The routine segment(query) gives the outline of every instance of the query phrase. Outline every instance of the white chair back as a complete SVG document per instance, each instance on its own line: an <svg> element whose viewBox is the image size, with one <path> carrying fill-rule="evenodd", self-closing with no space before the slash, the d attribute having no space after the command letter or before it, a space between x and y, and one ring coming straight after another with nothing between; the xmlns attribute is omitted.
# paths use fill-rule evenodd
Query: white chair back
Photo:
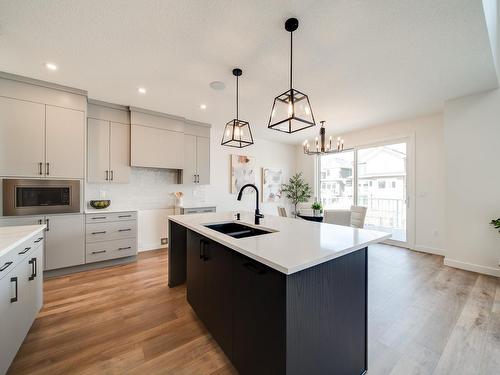
<svg viewBox="0 0 500 375"><path fill-rule="evenodd" d="M350 210L342 209L331 209L327 210L324 210L324 213L323 222L326 223L341 225L345 226L349 226L351 222L351 212Z"/></svg>
<svg viewBox="0 0 500 375"><path fill-rule="evenodd" d="M287 217L287 215L286 208L281 206L278 206L277 209L278 209L278 213L280 217Z"/></svg>
<svg viewBox="0 0 500 375"><path fill-rule="evenodd" d="M363 228L367 211L367 207L357 206L351 206L350 226L352 227L359 228Z"/></svg>

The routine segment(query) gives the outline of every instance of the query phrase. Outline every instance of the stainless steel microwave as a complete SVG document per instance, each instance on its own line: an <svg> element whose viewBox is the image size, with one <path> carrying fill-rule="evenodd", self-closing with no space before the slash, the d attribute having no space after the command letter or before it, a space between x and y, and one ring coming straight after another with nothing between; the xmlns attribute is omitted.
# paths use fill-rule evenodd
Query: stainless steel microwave
<svg viewBox="0 0 500 375"><path fill-rule="evenodd" d="M53 180L31 179L3 179L3 216L9 216L30 215L64 213L71 213L80 212L80 188L81 182L78 180Z"/></svg>

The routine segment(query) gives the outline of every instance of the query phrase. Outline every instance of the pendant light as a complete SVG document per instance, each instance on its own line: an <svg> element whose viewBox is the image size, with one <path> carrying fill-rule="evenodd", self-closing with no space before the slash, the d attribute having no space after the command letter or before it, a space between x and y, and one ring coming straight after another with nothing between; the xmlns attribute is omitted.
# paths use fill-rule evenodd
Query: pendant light
<svg viewBox="0 0 500 375"><path fill-rule="evenodd" d="M308 141L306 139L303 143L303 150L304 154L311 155L332 154L347 151L347 149L344 149L344 141L342 138L338 137L335 144L332 144L332 136L329 137L329 141L326 143L325 134L325 129L324 125L325 121L321 121L320 138L316 137L315 142L315 148L311 149Z"/></svg>
<svg viewBox="0 0 500 375"><path fill-rule="evenodd" d="M316 125L310 104L309 99L307 95L293 88L293 32L297 30L299 23L296 18L290 18L285 23L285 27L286 31L290 32L290 89L275 98L272 109L268 125L268 128L287 133L293 133Z"/></svg>
<svg viewBox="0 0 500 375"><path fill-rule="evenodd" d="M242 74L242 70L238 68L234 68L232 72L236 79L236 118L232 120L226 124L222 140L221 145L232 147L241 148L249 146L253 144L253 139L249 123L245 121L239 120L239 94L238 79Z"/></svg>

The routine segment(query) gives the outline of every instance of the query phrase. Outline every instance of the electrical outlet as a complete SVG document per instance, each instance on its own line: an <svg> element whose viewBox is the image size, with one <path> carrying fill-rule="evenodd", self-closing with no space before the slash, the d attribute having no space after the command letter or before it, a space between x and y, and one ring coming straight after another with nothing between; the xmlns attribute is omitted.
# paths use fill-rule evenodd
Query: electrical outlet
<svg viewBox="0 0 500 375"><path fill-rule="evenodd" d="M168 238L161 238L161 244L164 245L168 244Z"/></svg>

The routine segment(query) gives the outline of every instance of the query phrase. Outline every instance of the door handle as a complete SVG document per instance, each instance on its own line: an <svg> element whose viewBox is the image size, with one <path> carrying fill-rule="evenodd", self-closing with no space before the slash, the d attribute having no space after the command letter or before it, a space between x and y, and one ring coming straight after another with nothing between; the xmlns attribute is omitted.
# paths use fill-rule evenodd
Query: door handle
<svg viewBox="0 0 500 375"><path fill-rule="evenodd" d="M103 250L101 251L93 251L92 254L96 254L105 253L106 251L107 250Z"/></svg>
<svg viewBox="0 0 500 375"><path fill-rule="evenodd" d="M31 265L31 276L29 276L28 280L31 281L35 279L35 269L34 271L35 258L31 258L33 259L30 259L28 263Z"/></svg>
<svg viewBox="0 0 500 375"><path fill-rule="evenodd" d="M108 181L109 177L108 179L109 175L109 171L107 169L106 171L106 175L105 180Z"/></svg>
<svg viewBox="0 0 500 375"><path fill-rule="evenodd" d="M43 174L42 167L43 163L41 162L38 163L39 167L39 175L42 175Z"/></svg>
<svg viewBox="0 0 500 375"><path fill-rule="evenodd" d="M11 265L12 265L13 262L11 260L10 262L6 262L1 268L0 266L0 272L4 271L6 269Z"/></svg>
<svg viewBox="0 0 500 375"><path fill-rule="evenodd" d="M200 241L200 259L204 261L209 261L208 252L206 249L207 244L208 246L208 242L202 239Z"/></svg>
<svg viewBox="0 0 500 375"><path fill-rule="evenodd" d="M47 233L49 230L50 232L50 227L49 222L50 224L50 219L46 218L45 221L47 227L46 228Z"/></svg>
<svg viewBox="0 0 500 375"><path fill-rule="evenodd" d="M113 181L114 179L114 172L112 169L110 172L110 180Z"/></svg>
<svg viewBox="0 0 500 375"><path fill-rule="evenodd" d="M10 280L10 281L15 283L15 296L10 299L10 302L13 303L18 301L18 277L12 277Z"/></svg>
<svg viewBox="0 0 500 375"><path fill-rule="evenodd" d="M38 238L38 239L33 242L36 243L37 243L43 240L43 237L42 237Z"/></svg>
<svg viewBox="0 0 500 375"><path fill-rule="evenodd" d="M127 229L119 229L118 232L124 232L133 230L129 228Z"/></svg>
<svg viewBox="0 0 500 375"><path fill-rule="evenodd" d="M26 247L24 250L18 253L20 255L24 254L30 250L32 248L30 247Z"/></svg>
<svg viewBox="0 0 500 375"><path fill-rule="evenodd" d="M107 232L105 231L100 231L98 232L94 232L90 233L93 235L104 234Z"/></svg>
<svg viewBox="0 0 500 375"><path fill-rule="evenodd" d="M124 250L131 249L131 246L127 246L129 247L121 247L116 250L120 250L118 251Z"/></svg>
<svg viewBox="0 0 500 375"><path fill-rule="evenodd" d="M37 258L33 258L34 263L33 270L34 268L34 273L33 275L35 279L37 276Z"/></svg>
<svg viewBox="0 0 500 375"><path fill-rule="evenodd" d="M131 215L121 215L117 217L121 218L124 218L131 217Z"/></svg>
<svg viewBox="0 0 500 375"><path fill-rule="evenodd" d="M46 164L46 175L50 175L50 164L48 161Z"/></svg>

